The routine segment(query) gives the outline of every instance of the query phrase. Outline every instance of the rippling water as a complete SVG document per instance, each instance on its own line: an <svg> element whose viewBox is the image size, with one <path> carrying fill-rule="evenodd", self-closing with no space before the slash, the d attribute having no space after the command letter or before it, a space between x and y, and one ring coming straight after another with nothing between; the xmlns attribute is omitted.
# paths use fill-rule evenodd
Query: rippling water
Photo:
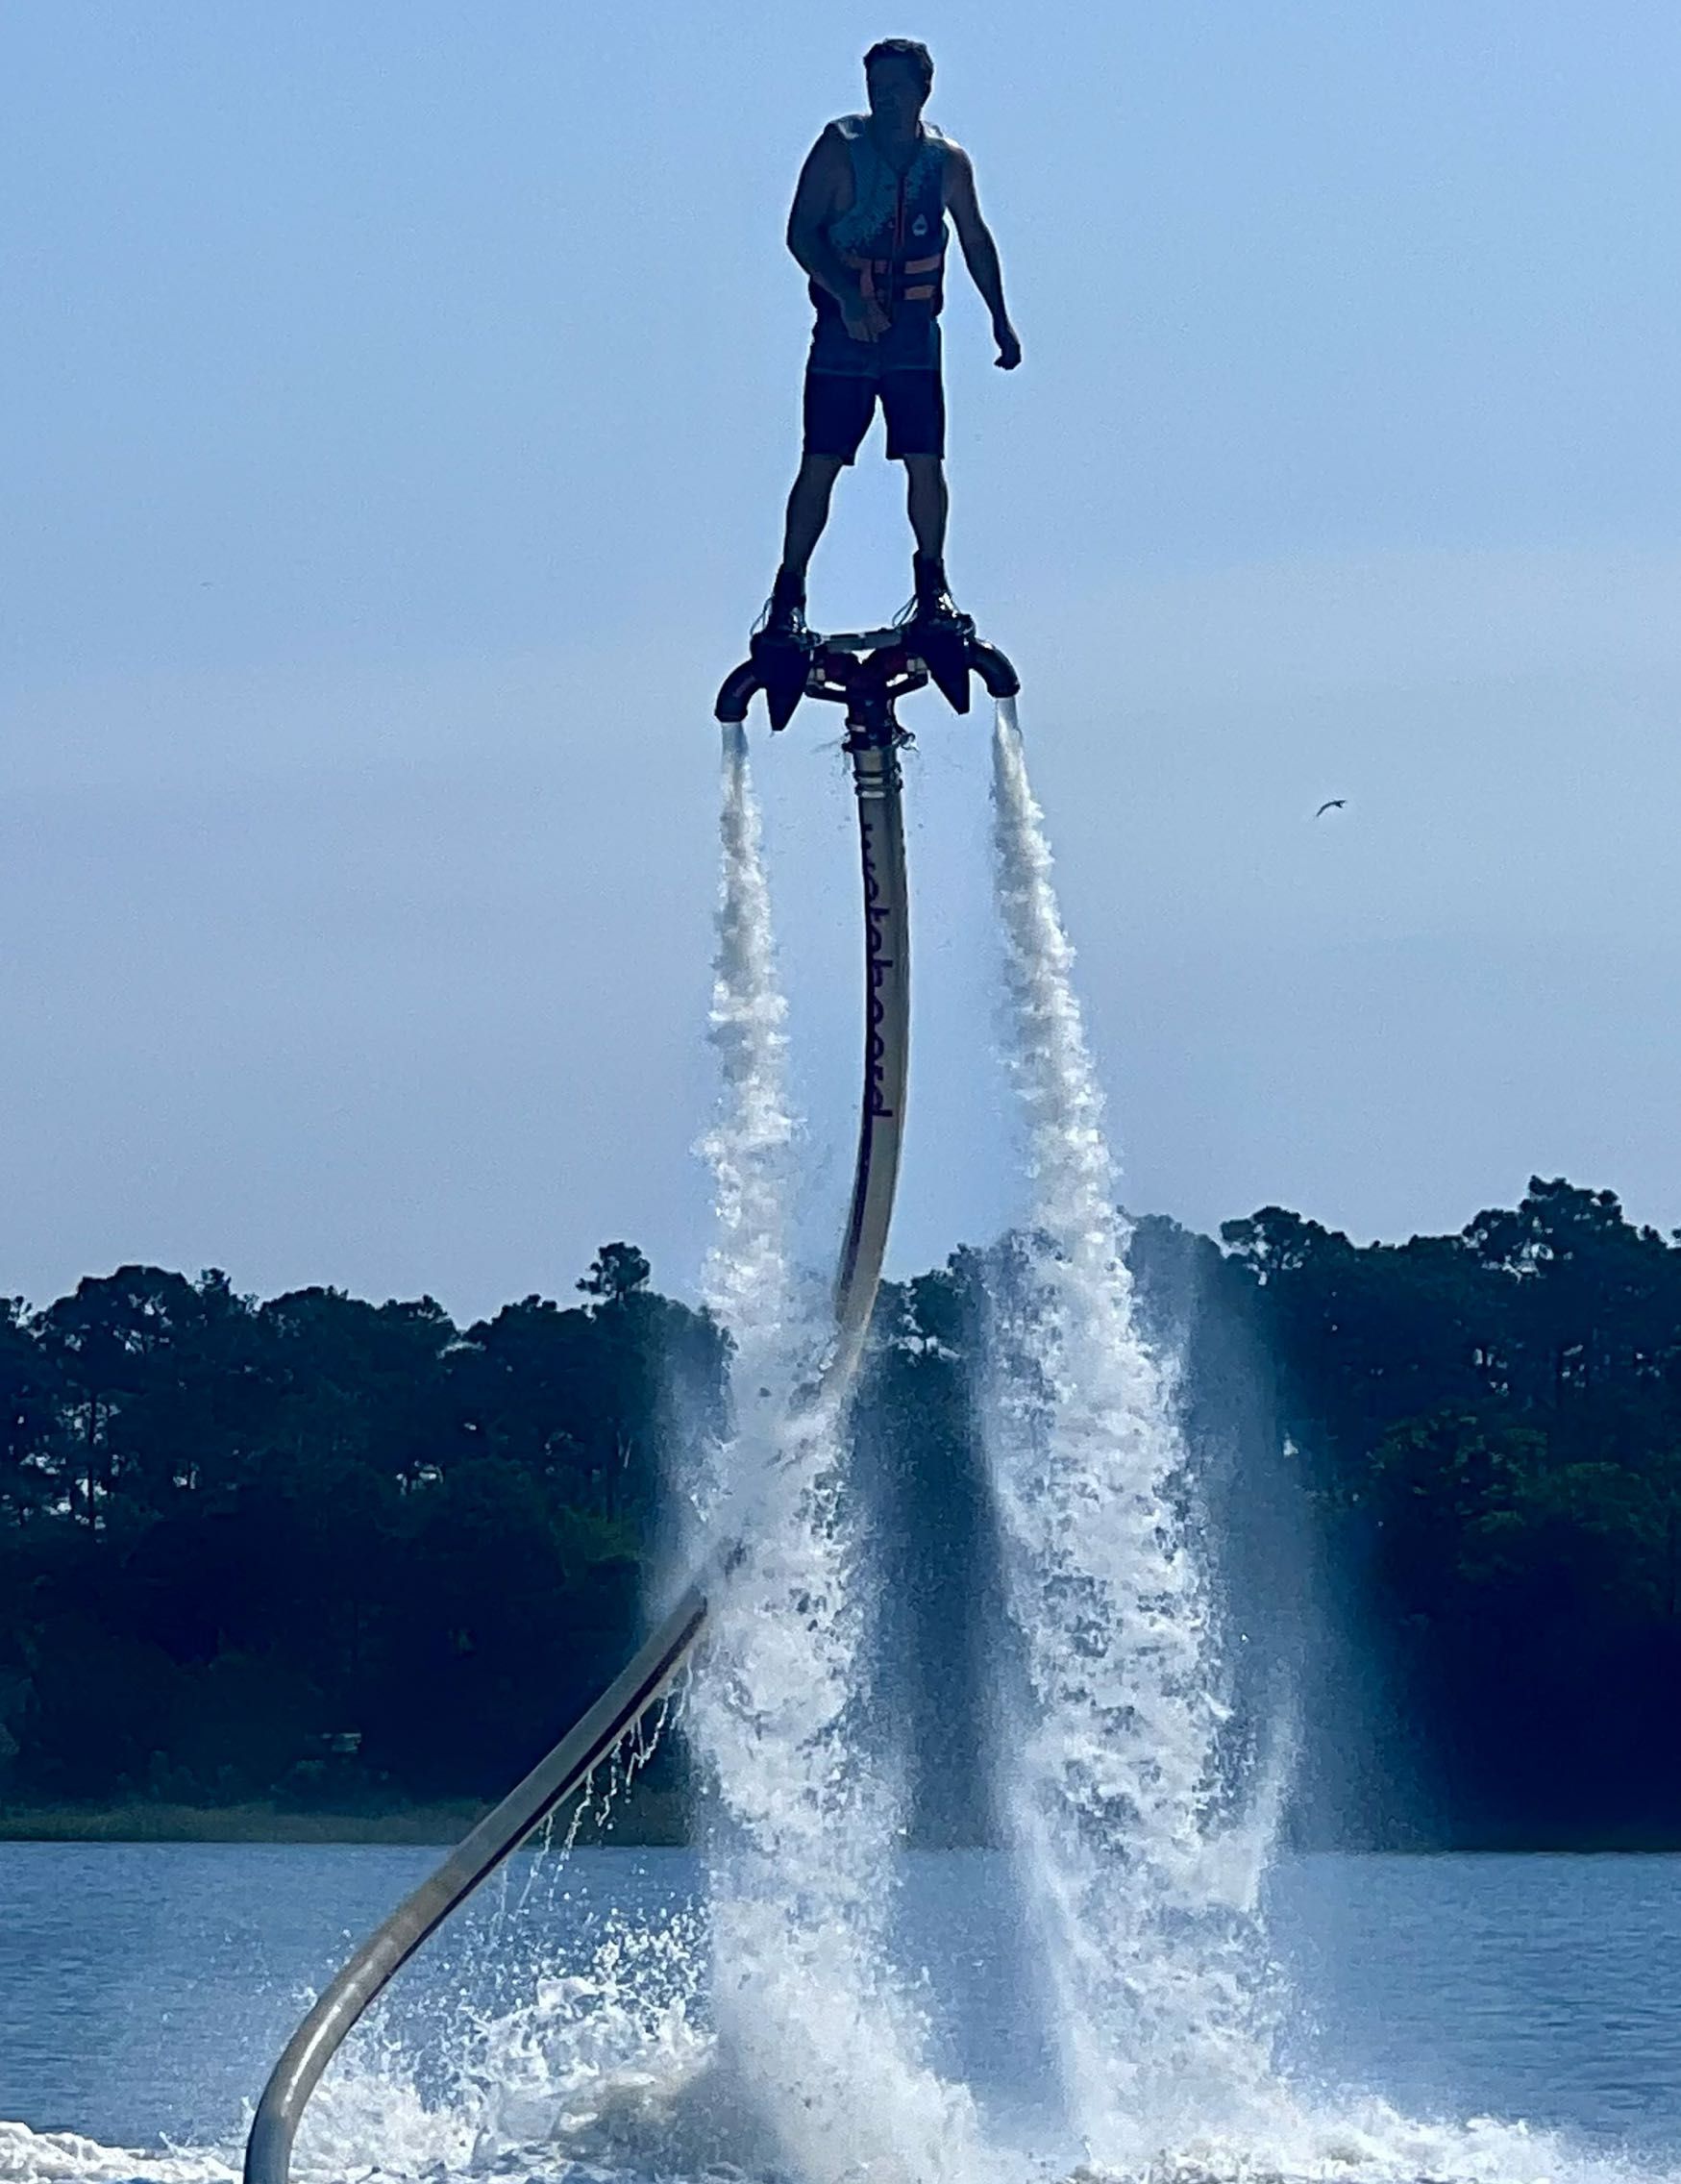
<svg viewBox="0 0 1681 2184"><path fill-rule="evenodd" d="M1248 2146L1187 2142L1170 2166L1179 2173L1515 2179L1667 2172L1681 2156L1681 1860L1541 1857L1314 1859L1286 1863L1274 1876L1272 1926L1299 1998L1282 2069L1278 2129ZM223 2176L236 2162L243 2115L309 1990L431 1863L430 1851L355 1848L3 1845L0 1851L0 2172L5 2184ZM300 2148L300 2172L310 2176L485 2172L648 2178L764 2165L734 2134L729 2087L710 2082L699 1869L685 1852L607 1850L520 1863L461 1932L432 1948L330 2077ZM1078 2150L1056 2143L1047 2117L1053 2069L1030 2009L1001 1861L984 1852L907 1857L898 1946L931 2017L941 2068L974 2087L1004 2173L1068 2173Z"/></svg>

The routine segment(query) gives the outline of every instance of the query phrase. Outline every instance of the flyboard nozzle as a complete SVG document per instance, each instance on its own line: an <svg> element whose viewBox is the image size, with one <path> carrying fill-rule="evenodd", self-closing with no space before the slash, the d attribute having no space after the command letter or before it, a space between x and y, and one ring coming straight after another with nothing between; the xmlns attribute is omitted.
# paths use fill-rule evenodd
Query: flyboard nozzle
<svg viewBox="0 0 1681 2184"><path fill-rule="evenodd" d="M1020 693L1021 685L1019 675L1006 656L996 647L974 637L968 646L968 663L990 696L996 699L1013 698Z"/></svg>
<svg viewBox="0 0 1681 2184"><path fill-rule="evenodd" d="M714 717L722 725L737 725L745 723L752 697L761 686L756 663L751 659L731 672L721 687L714 707Z"/></svg>

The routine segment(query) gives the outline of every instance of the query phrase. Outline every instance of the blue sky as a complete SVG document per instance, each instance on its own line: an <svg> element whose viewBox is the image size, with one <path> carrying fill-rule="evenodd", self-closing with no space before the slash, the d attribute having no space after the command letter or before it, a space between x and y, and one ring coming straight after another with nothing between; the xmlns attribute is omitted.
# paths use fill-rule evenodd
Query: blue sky
<svg viewBox="0 0 1681 2184"><path fill-rule="evenodd" d="M0 819L0 1288L38 1297L127 1257L227 1266L243 1287L332 1279L376 1295L429 1289L462 1313L568 1283L603 1237L633 1235L675 1287L698 1265L716 761L709 698L767 589L795 440L806 311L779 234L794 171L822 120L858 103L857 56L884 32L927 37L939 65L932 114L973 150L1027 359L1006 379L962 283L949 314L954 583L1026 674L1025 711L1133 1203L1206 1226L1276 1198L1365 1235L1457 1225L1540 1170L1619 1188L1643 1218L1681 1223L1681 889L1672 833L1681 792L1681 457L1677 447L1680 18L1661 5L1368 4L856 8L305 5L37 3L12 12L0 112L0 236L7 257L5 793ZM931 706L911 774L919 951L916 1104L898 1263L918 1267L1010 1215L1014 1171L991 1043L982 732ZM848 798L827 721L759 753L805 1096L814 1238L845 1191L857 981ZM908 588L899 482L871 443L813 571L818 620L879 619Z"/></svg>

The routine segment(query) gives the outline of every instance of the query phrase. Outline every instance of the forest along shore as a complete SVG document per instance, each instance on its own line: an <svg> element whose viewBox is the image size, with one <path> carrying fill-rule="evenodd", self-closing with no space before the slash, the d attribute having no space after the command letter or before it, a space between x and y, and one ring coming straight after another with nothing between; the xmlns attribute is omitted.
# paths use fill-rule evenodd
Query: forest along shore
<svg viewBox="0 0 1681 2184"><path fill-rule="evenodd" d="M0 1834L442 1842L513 1784L624 1663L665 1548L660 1510L678 1388L685 1432L721 1429L728 1341L706 1314L657 1293L639 1250L606 1244L568 1305L533 1295L462 1328L432 1299L373 1304L320 1286L259 1303L223 1276L127 1266L44 1306L0 1298ZM1157 1216L1136 1222L1128 1248L1148 1328L1183 1358L1184 1421L1232 1551L1223 1576L1245 1632L1283 1632L1312 1741L1290 1829L1298 1843L1401 1849L1672 1848L1681 1835L1681 1243L1629 1221L1614 1193L1534 1178L1518 1206L1480 1211L1459 1233L1365 1245L1276 1205L1224 1225L1217 1242ZM984 1377L986 1267L1007 1239L884 1292L855 1429L886 1569L890 1644L923 1670L909 1706L916 1841L983 1842L989 1665L972 1643L972 1602L991 1596L995 1544L974 1402ZM682 1792L668 1738L615 1839L671 1841Z"/></svg>

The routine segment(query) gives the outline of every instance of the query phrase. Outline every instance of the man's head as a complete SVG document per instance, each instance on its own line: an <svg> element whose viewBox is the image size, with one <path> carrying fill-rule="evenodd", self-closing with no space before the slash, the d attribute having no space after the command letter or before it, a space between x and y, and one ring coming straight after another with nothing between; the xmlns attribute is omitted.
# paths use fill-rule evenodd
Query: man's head
<svg viewBox="0 0 1681 2184"><path fill-rule="evenodd" d="M889 126L913 127L928 96L933 77L933 62L926 45L910 38L891 38L878 41L865 54L864 62L871 115Z"/></svg>

